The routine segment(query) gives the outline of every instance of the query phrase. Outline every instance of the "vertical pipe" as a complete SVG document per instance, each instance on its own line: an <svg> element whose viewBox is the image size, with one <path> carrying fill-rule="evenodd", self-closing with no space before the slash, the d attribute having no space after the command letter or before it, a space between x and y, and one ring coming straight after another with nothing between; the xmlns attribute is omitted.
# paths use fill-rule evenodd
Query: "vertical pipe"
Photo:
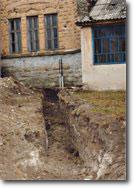
<svg viewBox="0 0 134 188"><path fill-rule="evenodd" d="M59 61L59 86L60 88L64 88L64 77L63 70L63 66L62 57Z"/></svg>
<svg viewBox="0 0 134 188"><path fill-rule="evenodd" d="M61 57L61 88L64 88L64 80L63 67L63 62Z"/></svg>

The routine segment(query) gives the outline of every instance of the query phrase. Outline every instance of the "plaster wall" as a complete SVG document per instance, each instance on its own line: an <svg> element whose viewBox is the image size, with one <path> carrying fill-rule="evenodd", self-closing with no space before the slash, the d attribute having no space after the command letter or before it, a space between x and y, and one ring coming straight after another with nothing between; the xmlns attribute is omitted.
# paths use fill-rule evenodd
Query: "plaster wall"
<svg viewBox="0 0 134 188"><path fill-rule="evenodd" d="M81 29L81 39L82 59L82 80L85 85L90 89L95 90L125 90L126 88L126 64L118 64L112 65L114 64L108 65L94 65L93 58L93 54L92 35L92 28L88 27L86 27Z"/></svg>
<svg viewBox="0 0 134 188"><path fill-rule="evenodd" d="M81 61L81 54L80 52L78 53L62 55L39 56L37 57L25 57L19 58L3 59L2 62L2 72L3 74L8 76L12 76L23 82L25 84L29 86L38 87L55 87L59 86L59 61L61 57L63 61L64 80L65 86L72 86L81 85L82 83Z"/></svg>

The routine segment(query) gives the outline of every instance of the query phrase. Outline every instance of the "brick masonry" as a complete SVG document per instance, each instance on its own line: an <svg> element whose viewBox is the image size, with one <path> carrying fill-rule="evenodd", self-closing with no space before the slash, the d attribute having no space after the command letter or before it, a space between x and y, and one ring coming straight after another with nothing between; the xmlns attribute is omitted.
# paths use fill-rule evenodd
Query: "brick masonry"
<svg viewBox="0 0 134 188"><path fill-rule="evenodd" d="M21 23L22 39L22 54L26 54L28 53L27 48L27 28L26 17L29 16L33 16L38 15L39 23L39 28L40 48L40 52L44 52L45 50L45 36L44 19L44 15L46 14L50 14L57 13L58 15L58 21L59 43L59 50L65 51L67 50L76 49L80 49L80 28L78 28L75 24L75 22L77 18L77 1L75 0L54 0L56 1L50 0L29 0L27 3L27 0L13 0L9 1L7 0L3 0L1 6L1 19L2 41L2 55L5 56L10 55L9 50L9 42L8 23L8 19L13 18L21 18Z"/></svg>
<svg viewBox="0 0 134 188"><path fill-rule="evenodd" d="M66 85L78 85L81 81L81 55L77 52L80 51L80 29L75 24L78 15L77 10L77 0L54 0L29 0L27 3L27 0L12 0L10 1L6 0L2 0L0 7L0 16L1 20L0 22L2 46L2 53L3 61L2 59L3 70L23 81L28 84L49 86L53 86L57 85L58 76L58 72L57 68L53 68L58 62L60 57L62 57L65 64L67 70L65 74L66 78ZM44 15L47 14L52 14L57 12L58 16L58 22L59 44L59 49L55 51L46 51L45 46L45 38ZM21 18L22 45L22 54L10 54L9 49L9 38L8 19L12 18ZM36 53L32 53L28 52L27 45L27 24L26 20L27 16L34 16L37 15L39 20L39 35L40 51Z"/></svg>

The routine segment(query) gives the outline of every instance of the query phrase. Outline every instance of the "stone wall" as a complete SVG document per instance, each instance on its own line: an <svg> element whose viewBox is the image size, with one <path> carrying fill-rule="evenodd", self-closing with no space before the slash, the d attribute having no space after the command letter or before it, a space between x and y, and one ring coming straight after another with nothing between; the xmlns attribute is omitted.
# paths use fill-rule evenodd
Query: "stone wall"
<svg viewBox="0 0 134 188"><path fill-rule="evenodd" d="M4 59L2 62L2 74L5 76L13 76L27 85L30 85L36 87L54 87L59 86L59 60L62 56L64 73L64 78L65 86L81 85L82 84L81 65L81 54L79 51L78 53L62 55L41 56L39 57L26 57L20 58Z"/></svg>
<svg viewBox="0 0 134 188"><path fill-rule="evenodd" d="M88 167L90 169L91 175L90 177L87 177L87 179L92 180L126 180L126 152L125 148L126 138L126 122L121 118L117 119L112 116L92 112L92 105L77 98L68 90L60 91L59 95L61 111L64 112L67 126L70 136L70 145L78 151L80 156L83 160L86 168Z"/></svg>

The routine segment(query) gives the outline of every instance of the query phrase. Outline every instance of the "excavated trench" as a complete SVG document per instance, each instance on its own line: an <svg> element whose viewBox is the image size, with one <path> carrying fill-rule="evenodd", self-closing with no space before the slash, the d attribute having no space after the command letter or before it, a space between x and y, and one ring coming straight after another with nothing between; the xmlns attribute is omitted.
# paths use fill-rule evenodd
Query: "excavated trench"
<svg viewBox="0 0 134 188"><path fill-rule="evenodd" d="M125 153L125 121L116 119L108 115L99 114L91 113L91 106L82 101L78 101L72 97L74 96L68 94L72 91L63 90L59 92L59 89L44 89L44 113L46 128L48 136L47 164L50 164L53 172L57 175L57 179L82 180L121 180L125 180L126 176Z"/></svg>
<svg viewBox="0 0 134 188"><path fill-rule="evenodd" d="M73 146L70 143L70 136L67 127L67 123L64 117L65 113L61 110L60 109L59 99L58 97L59 89L54 88L56 89L45 89L43 90L44 100L43 105L43 109L45 120L45 124L47 132L48 138L48 146L46 162L48 166L49 172L51 171L52 173L56 175L56 179L83 180L83 179L90 174L89 169L85 169L83 161L82 161L79 156L79 152L75 150Z"/></svg>
<svg viewBox="0 0 134 188"><path fill-rule="evenodd" d="M55 88L51 89L43 89L42 93L31 90L12 78L6 78L0 81L0 91L1 89L0 102L1 107L0 112L0 178L4 180L96 180L126 180L126 160L125 155L126 131L126 124L125 119L121 116L117 118L107 114L94 113L92 110L92 105L78 98L74 94L74 90L66 89L61 91L61 90ZM43 98L43 109L42 106L42 100ZM122 95L122 99L124 102L124 98Z"/></svg>

